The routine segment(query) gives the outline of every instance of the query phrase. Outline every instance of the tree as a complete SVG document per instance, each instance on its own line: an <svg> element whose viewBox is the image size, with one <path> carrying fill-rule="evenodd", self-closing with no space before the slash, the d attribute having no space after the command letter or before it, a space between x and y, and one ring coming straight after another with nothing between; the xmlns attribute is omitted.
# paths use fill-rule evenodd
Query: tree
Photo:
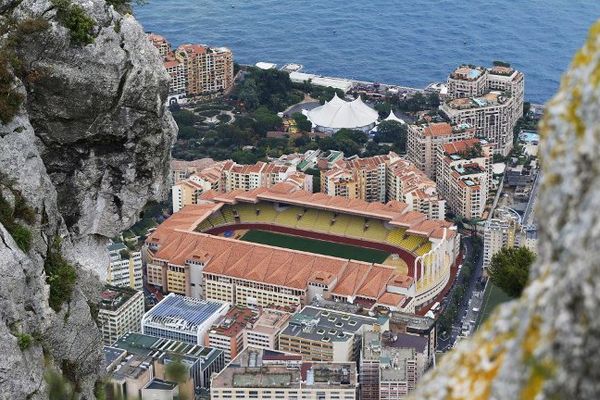
<svg viewBox="0 0 600 400"><path fill-rule="evenodd" d="M527 282L530 268L535 258L535 254L525 247L514 247L510 248L504 248L494 255L488 268L488 273L492 282L510 296L515 298L520 296Z"/></svg>
<svg viewBox="0 0 600 400"><path fill-rule="evenodd" d="M260 106L253 115L255 121L254 126L255 132L262 136L266 135L267 131L277 129L281 127L282 123L282 119L278 115L274 113L264 106Z"/></svg>
<svg viewBox="0 0 600 400"><path fill-rule="evenodd" d="M373 140L378 143L393 143L396 150L401 153L406 153L407 129L406 125L402 124L397 121L382 121L377 128L377 133Z"/></svg>
<svg viewBox="0 0 600 400"><path fill-rule="evenodd" d="M310 132L312 129L312 124L304 114L300 113L297 112L292 115L292 117L296 123L297 126L299 130L306 132Z"/></svg>

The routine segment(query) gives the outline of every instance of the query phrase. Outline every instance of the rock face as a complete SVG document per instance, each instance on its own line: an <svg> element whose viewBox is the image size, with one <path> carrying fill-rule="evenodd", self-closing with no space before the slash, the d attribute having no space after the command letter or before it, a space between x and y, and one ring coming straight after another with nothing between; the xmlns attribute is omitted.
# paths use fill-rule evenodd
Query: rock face
<svg viewBox="0 0 600 400"><path fill-rule="evenodd" d="M42 32L28 34L13 47L22 69L13 83L23 97L22 107L10 123L0 124L0 178L12 181L12 185L35 211L35 223L24 223L32 233L32 247L26 254L17 245L4 226L0 225L0 351L0 399L46 399L48 387L42 376L50 366L60 370L78 386L83 398L93 398L92 389L99 374L101 362L101 339L87 304L96 300L99 286L98 276L103 277L107 266L104 250L106 239L135 223L142 208L150 200L162 200L166 195L170 149L176 135L176 126L165 106L169 77L163 69L158 54L132 16L119 14L102 0L73 0L94 20L93 43L84 46L74 42L69 31L59 20L53 3L46 0L0 1L0 22L14 24L43 19L49 23ZM56 237L60 237L62 254L78 270L78 281L71 302L56 313L49 307L44 263L50 243ZM29 347L18 345L19 332L34 337ZM0 43L5 48L8 36L4 35ZM10 193L4 192L6 198L11 202Z"/></svg>
<svg viewBox="0 0 600 400"><path fill-rule="evenodd" d="M595 366L600 354L600 290L600 141L600 21L591 30L586 44L576 55L568 72L564 75L559 92L548 105L542 128L543 181L536 211L540 223L539 256L530 278L530 283L520 299L500 307L472 340L460 345L459 349L445 356L439 366L422 381L414 399L600 399L600 371Z"/></svg>

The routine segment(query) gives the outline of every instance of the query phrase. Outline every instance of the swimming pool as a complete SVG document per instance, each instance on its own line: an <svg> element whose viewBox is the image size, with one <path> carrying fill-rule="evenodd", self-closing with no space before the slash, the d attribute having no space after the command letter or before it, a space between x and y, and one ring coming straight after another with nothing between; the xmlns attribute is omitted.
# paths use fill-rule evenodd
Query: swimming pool
<svg viewBox="0 0 600 400"><path fill-rule="evenodd" d="M523 131L519 136L519 140L529 143L539 143L540 136L538 133L531 131Z"/></svg>

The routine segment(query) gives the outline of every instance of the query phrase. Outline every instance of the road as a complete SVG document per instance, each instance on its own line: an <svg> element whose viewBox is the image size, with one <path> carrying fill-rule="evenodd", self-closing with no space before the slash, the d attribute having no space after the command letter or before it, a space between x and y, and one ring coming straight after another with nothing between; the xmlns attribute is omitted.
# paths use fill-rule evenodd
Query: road
<svg viewBox="0 0 600 400"><path fill-rule="evenodd" d="M539 190L539 185L541 181L541 176L542 174L540 170L537 174L534 182L532 188L527 206L524 213L523 220L523 225L526 226L533 224L535 204L536 204Z"/></svg>
<svg viewBox="0 0 600 400"><path fill-rule="evenodd" d="M465 291L458 308L457 318L452 325L451 333L448 338L445 340L438 336L438 351L447 351L452 347L461 333L461 329L463 322L467 322L472 319L477 321L478 313L474 313L472 310L473 307L477 307L477 302L481 303L482 297L482 291L476 286L482 276L483 266L483 251L481 251L478 260L475 262L472 275L467 285L465 285ZM473 249L470 237L465 237L463 242L465 253L464 260L469 260L472 256ZM456 283L446 297L448 300L456 288ZM479 293L479 298L472 300L474 293ZM462 268L458 275L460 276L462 272Z"/></svg>

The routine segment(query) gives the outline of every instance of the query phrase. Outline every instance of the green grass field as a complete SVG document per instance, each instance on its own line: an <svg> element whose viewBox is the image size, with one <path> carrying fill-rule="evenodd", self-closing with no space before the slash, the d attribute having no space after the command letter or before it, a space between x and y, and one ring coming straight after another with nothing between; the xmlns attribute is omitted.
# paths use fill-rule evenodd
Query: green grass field
<svg viewBox="0 0 600 400"><path fill-rule="evenodd" d="M511 299L506 293L489 281L487 285L484 294L482 309L478 323L478 327L486 321L493 311L499 304L507 302Z"/></svg>
<svg viewBox="0 0 600 400"><path fill-rule="evenodd" d="M375 263L382 263L390 254L386 252L378 250L331 242L300 237L271 232L255 230L249 230L240 240L251 242L286 248L342 258Z"/></svg>

